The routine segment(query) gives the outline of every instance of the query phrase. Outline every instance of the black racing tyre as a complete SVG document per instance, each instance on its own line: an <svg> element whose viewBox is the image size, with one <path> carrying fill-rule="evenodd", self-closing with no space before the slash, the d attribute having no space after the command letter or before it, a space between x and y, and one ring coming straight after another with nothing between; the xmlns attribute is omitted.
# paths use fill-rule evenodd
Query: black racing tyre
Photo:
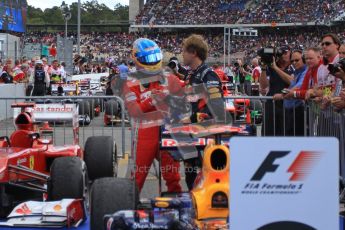
<svg viewBox="0 0 345 230"><path fill-rule="evenodd" d="M120 110L119 103L116 101L114 100L110 100L105 103L105 114L108 115L119 115Z"/></svg>
<svg viewBox="0 0 345 230"><path fill-rule="evenodd" d="M117 150L115 142L111 136L93 136L88 138L85 144L84 153L84 160L87 166L88 170L88 175L90 180L93 180L104 177L117 177Z"/></svg>
<svg viewBox="0 0 345 230"><path fill-rule="evenodd" d="M60 200L66 198L72 198L77 199L88 198L88 182L87 171L85 163L78 157L61 157L55 159L52 164L50 174L50 179L48 185L48 200Z"/></svg>
<svg viewBox="0 0 345 230"><path fill-rule="evenodd" d="M90 106L90 110L88 111L89 117L90 115L91 121L95 116L95 109L94 111L95 107L95 100L93 99L89 99L88 101Z"/></svg>
<svg viewBox="0 0 345 230"><path fill-rule="evenodd" d="M84 100L80 101L79 102L79 115L86 115L86 114L90 116L90 105L88 101Z"/></svg>
<svg viewBox="0 0 345 230"><path fill-rule="evenodd" d="M135 181L129 179L123 178L102 178L98 179L93 183L91 191L91 225L90 230L100 230L104 229L103 217L107 214L112 214L118 211L123 210L135 210L139 201L139 193Z"/></svg>

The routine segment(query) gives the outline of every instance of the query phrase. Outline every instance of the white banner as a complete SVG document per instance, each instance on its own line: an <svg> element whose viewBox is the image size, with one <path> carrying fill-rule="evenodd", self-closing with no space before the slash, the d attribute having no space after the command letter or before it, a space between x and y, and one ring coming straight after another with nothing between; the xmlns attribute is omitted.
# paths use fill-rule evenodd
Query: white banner
<svg viewBox="0 0 345 230"><path fill-rule="evenodd" d="M230 140L231 157L230 174L230 230L269 230L273 229L286 230L294 229L309 230L316 229L321 230L332 229L339 230L339 144L337 138L290 138L286 137L278 138L267 138L235 137Z"/></svg>
<svg viewBox="0 0 345 230"><path fill-rule="evenodd" d="M85 74L77 75L73 75L71 79L73 81L78 81L88 79L96 81L100 81L100 78L103 77L108 77L109 75L109 73L94 73L92 74Z"/></svg>

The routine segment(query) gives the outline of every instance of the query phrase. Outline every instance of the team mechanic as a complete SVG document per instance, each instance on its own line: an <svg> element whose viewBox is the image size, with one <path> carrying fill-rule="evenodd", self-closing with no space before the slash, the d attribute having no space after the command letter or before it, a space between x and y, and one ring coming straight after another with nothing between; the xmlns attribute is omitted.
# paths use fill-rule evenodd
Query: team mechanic
<svg viewBox="0 0 345 230"><path fill-rule="evenodd" d="M162 53L156 42L144 38L140 38L133 43L132 58L135 63L137 71L130 74L124 86L123 91L125 102L129 115L137 121L138 128L136 148L136 167L135 176L139 191L141 191L150 168L155 158L158 158L159 152L161 156L161 167L163 179L166 181L168 192L181 192L179 169L179 162L174 160L167 151L159 151L159 144L160 120L164 119L164 115L161 108L165 106L163 101L170 93L174 93L183 89L179 86L179 81L176 76L163 74L162 67Z"/></svg>
<svg viewBox="0 0 345 230"><path fill-rule="evenodd" d="M206 126L216 123L222 123L229 122L225 119L231 116L226 116L224 104L223 93L221 87L221 82L217 74L205 64L205 62L208 56L208 45L202 36L198 35L192 35L183 41L183 54L184 64L190 67L191 71L186 81L187 87L186 91L192 94L190 98L192 108L191 123L200 123ZM200 153L198 158L185 159L185 176L188 189L191 190L195 179L197 175L197 170L201 165Z"/></svg>

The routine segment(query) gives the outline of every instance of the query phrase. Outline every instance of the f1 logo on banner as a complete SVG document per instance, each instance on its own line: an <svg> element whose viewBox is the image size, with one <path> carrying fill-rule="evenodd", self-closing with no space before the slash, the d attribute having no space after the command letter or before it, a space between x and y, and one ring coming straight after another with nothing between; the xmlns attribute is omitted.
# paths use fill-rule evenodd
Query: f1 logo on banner
<svg viewBox="0 0 345 230"><path fill-rule="evenodd" d="M301 151L297 157L288 169L287 172L292 174L289 181L303 181L305 177L309 174L312 168L316 161L320 159L320 152ZM265 174L269 172L274 173L280 165L274 163L276 159L285 157L292 151L271 151L256 172L251 179L253 181L261 181Z"/></svg>
<svg viewBox="0 0 345 230"><path fill-rule="evenodd" d="M235 230L276 230L301 229L305 230L326 229L339 230L339 143L336 138L322 137L300 137L296 138L286 137L232 137L229 145L231 150L230 173L230 229Z"/></svg>

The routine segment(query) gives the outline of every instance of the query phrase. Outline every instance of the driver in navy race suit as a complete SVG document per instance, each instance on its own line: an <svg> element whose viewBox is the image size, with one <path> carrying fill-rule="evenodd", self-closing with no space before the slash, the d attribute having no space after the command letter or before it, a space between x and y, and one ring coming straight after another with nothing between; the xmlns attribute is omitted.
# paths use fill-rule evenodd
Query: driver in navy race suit
<svg viewBox="0 0 345 230"><path fill-rule="evenodd" d="M190 91L191 96L189 101L192 107L192 114L190 118L191 123L197 123L203 126L209 126L218 123L231 123L231 115L226 113L223 96L222 85L221 81L216 72L209 68L205 62L208 55L208 45L202 36L198 35L191 35L183 41L183 57L184 65L189 66L191 70L188 75L186 81L187 92ZM197 152L197 155L188 159L184 158L185 174L186 183L189 190L191 190L198 173L196 169L201 167L201 159L200 152L198 152L194 149L185 148L185 152Z"/></svg>

